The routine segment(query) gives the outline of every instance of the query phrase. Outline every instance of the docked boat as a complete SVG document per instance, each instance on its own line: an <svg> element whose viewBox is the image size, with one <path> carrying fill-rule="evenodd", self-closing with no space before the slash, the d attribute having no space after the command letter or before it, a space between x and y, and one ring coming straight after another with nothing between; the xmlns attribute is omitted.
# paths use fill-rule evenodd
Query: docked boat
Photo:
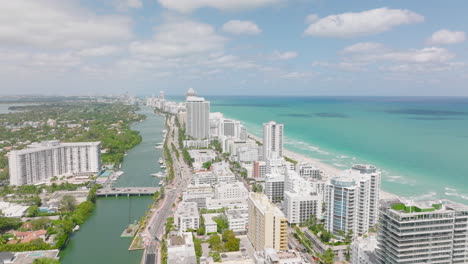
<svg viewBox="0 0 468 264"><path fill-rule="evenodd" d="M166 169L167 167L167 166L163 164L159 167L162 169Z"/></svg>
<svg viewBox="0 0 468 264"><path fill-rule="evenodd" d="M163 184L163 182L161 180L159 183L159 186L162 186Z"/></svg>
<svg viewBox="0 0 468 264"><path fill-rule="evenodd" d="M163 162L165 161L161 158L157 161L161 164L165 163Z"/></svg>
<svg viewBox="0 0 468 264"><path fill-rule="evenodd" d="M78 231L80 227L78 226L80 225L76 225L73 229L72 231L74 232Z"/></svg>
<svg viewBox="0 0 468 264"><path fill-rule="evenodd" d="M151 174L151 176L156 177L164 177L164 174L160 172L156 173Z"/></svg>

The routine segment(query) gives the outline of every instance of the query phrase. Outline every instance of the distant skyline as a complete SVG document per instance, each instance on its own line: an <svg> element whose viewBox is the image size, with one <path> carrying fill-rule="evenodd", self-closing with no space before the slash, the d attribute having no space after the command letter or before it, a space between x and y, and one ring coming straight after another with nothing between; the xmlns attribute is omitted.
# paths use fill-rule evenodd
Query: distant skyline
<svg viewBox="0 0 468 264"><path fill-rule="evenodd" d="M181 95L191 86L201 95L299 95L394 96L468 96L468 50L466 13L468 2L460 0L444 1L363 0L359 1L316 0L42 0L16 0L2 2L0 12L0 95L36 94L57 95L129 94L148 95L164 90L168 95Z"/></svg>

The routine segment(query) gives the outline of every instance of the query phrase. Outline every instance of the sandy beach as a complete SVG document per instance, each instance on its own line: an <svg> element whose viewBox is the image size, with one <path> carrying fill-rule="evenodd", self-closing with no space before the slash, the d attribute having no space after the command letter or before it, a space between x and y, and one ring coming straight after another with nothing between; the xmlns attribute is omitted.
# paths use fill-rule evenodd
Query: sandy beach
<svg viewBox="0 0 468 264"><path fill-rule="evenodd" d="M312 164L321 170L324 177L330 178L340 174L342 170L325 163L317 159L313 158L294 152L287 149L283 149L283 155L296 161L300 163L303 162ZM380 199L391 199L399 197L394 194L381 190L380 195ZM256 136L249 133L248 137L254 140L259 142L263 142L263 140Z"/></svg>

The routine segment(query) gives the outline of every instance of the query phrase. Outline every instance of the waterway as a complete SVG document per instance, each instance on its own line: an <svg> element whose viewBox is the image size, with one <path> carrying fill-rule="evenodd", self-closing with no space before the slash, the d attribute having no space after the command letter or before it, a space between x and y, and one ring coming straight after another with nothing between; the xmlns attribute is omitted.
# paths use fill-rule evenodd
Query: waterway
<svg viewBox="0 0 468 264"><path fill-rule="evenodd" d="M152 201L151 197L133 197L129 198L123 197L113 198L99 198L96 205L96 209L92 216L81 226L80 230L73 235L66 249L61 252L61 264L102 264L106 263L119 264L136 264L141 262L142 251L127 251L132 239L128 238L121 238L120 235L129 223L139 220L147 210ZM158 179L149 175L160 171L158 160L162 154L161 149L154 149L155 145L164 139L161 131L164 127L164 118L154 114L150 108L143 107L138 113L148 116L143 122L132 125L132 129L140 132L143 139L139 145L129 151L122 164L123 175L115 182L114 187L135 187L158 186Z"/></svg>

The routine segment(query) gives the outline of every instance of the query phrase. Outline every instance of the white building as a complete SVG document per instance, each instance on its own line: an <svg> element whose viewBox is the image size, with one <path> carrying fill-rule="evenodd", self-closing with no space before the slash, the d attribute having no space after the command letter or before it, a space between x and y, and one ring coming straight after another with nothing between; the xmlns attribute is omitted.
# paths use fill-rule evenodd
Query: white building
<svg viewBox="0 0 468 264"><path fill-rule="evenodd" d="M174 223L180 232L185 232L190 229L194 229L195 230L199 228L199 215L197 205L197 203L193 202L188 202L182 201L184 202L179 203L178 207L174 215Z"/></svg>
<svg viewBox="0 0 468 264"><path fill-rule="evenodd" d="M211 149L190 149L192 150L188 150L190 156L193 160L193 166L194 170L198 170L202 168L203 164L203 163L207 162L212 161L216 158L216 153Z"/></svg>
<svg viewBox="0 0 468 264"><path fill-rule="evenodd" d="M91 175L96 174L101 170L100 142L61 143L56 140L51 141L44 141L40 143L35 143L28 145L26 149L10 151L9 156L10 185L20 185L44 183L54 176Z"/></svg>
<svg viewBox="0 0 468 264"><path fill-rule="evenodd" d="M266 162L264 161L256 161L255 163L254 161L253 172L253 177L256 178L264 178L266 177L266 173L267 169L266 168Z"/></svg>
<svg viewBox="0 0 468 264"><path fill-rule="evenodd" d="M167 248L168 258L167 263L188 264L197 264L197 260L192 233L188 232L180 233L176 235L171 235L168 240L168 244Z"/></svg>
<svg viewBox="0 0 468 264"><path fill-rule="evenodd" d="M194 185L198 185L209 184L209 185L217 183L217 178L215 174L211 171L199 171L194 173L191 179L191 184Z"/></svg>
<svg viewBox="0 0 468 264"><path fill-rule="evenodd" d="M209 210L219 209L223 208L232 209L236 209L247 208L246 200L247 199L243 197L241 198L220 199L206 198L206 208Z"/></svg>
<svg viewBox="0 0 468 264"><path fill-rule="evenodd" d="M301 177L309 179L313 179L316 180L321 179L321 174L320 169L319 169L313 165L308 163L300 163L296 165L296 171Z"/></svg>
<svg viewBox="0 0 468 264"><path fill-rule="evenodd" d="M283 155L284 129L284 124L279 124L274 121L272 121L263 124L263 149L264 149L263 153L265 161L270 157L272 153L276 153L280 157L284 156Z"/></svg>
<svg viewBox="0 0 468 264"><path fill-rule="evenodd" d="M214 198L217 199L229 199L242 198L247 199L248 195L248 191L247 189L242 182L238 182L223 184L218 184L215 188L215 193Z"/></svg>
<svg viewBox="0 0 468 264"><path fill-rule="evenodd" d="M367 237L360 237L354 240L352 244L351 260L351 264L376 264L377 262L376 250L377 244L377 240L375 236L371 236Z"/></svg>
<svg viewBox="0 0 468 264"><path fill-rule="evenodd" d="M217 233L217 224L213 219L220 216L220 214L218 213L212 213L210 214L203 214L202 217L204 218L205 232L207 234L213 233Z"/></svg>
<svg viewBox="0 0 468 264"><path fill-rule="evenodd" d="M381 264L426 263L468 263L468 206L463 204L456 203L449 201L434 201L406 202L398 200L387 200L382 202L380 209L379 224L377 239L377 247L376 252L378 260L376 263Z"/></svg>
<svg viewBox="0 0 468 264"><path fill-rule="evenodd" d="M187 111L186 120L186 136L196 139L205 139L209 138L209 133L210 129L209 124L210 102L201 97L188 96L186 100L186 113Z"/></svg>
<svg viewBox="0 0 468 264"><path fill-rule="evenodd" d="M282 201L284 196L284 192L285 176L286 175L278 173L274 172L276 173L271 173L266 175L265 179L264 192L269 199L273 202L277 203Z"/></svg>
<svg viewBox="0 0 468 264"><path fill-rule="evenodd" d="M217 183L219 184L230 183L234 183L236 180L234 173L230 170L229 163L223 161L223 162L212 163L211 170L213 172L216 177Z"/></svg>
<svg viewBox="0 0 468 264"><path fill-rule="evenodd" d="M269 264L303 264L308 263L303 260L298 251L293 250L281 251L277 251L271 248L267 248L264 252L264 262L262 263Z"/></svg>
<svg viewBox="0 0 468 264"><path fill-rule="evenodd" d="M212 187L208 184L200 184L198 185L189 185L186 190L183 194L183 201L190 202L195 202L197 205L198 209L205 208L207 207L206 203L206 199L209 198L213 198L214 196L214 192Z"/></svg>
<svg viewBox="0 0 468 264"><path fill-rule="evenodd" d="M374 226L378 218L377 209L377 205L380 189L380 172L375 171L371 174L361 170L351 169L343 172L341 176L335 177L327 184L325 196L327 205L325 226L327 230L337 235L341 232L347 234L351 233L355 236L359 236L365 234L370 227Z"/></svg>
<svg viewBox="0 0 468 264"><path fill-rule="evenodd" d="M12 203L0 201L0 210L5 217L15 217L19 218L24 216L29 207L30 206L25 206L14 203Z"/></svg>
<svg viewBox="0 0 468 264"><path fill-rule="evenodd" d="M288 223L295 224L304 223L311 218L322 219L322 205L323 201L322 197L313 187L309 181L301 177L295 171L288 171L285 178L285 186L283 206L283 211L288 219Z"/></svg>
<svg viewBox="0 0 468 264"><path fill-rule="evenodd" d="M245 232L247 227L248 221L248 209L246 208L244 209L230 209L225 212L226 215L228 220L229 225L229 229L233 231L234 232Z"/></svg>
<svg viewBox="0 0 468 264"><path fill-rule="evenodd" d="M287 169L285 161L283 157L277 156L279 155L275 152L270 154L269 158L266 159L266 173L273 173L273 171L277 171L281 173L284 173Z"/></svg>

